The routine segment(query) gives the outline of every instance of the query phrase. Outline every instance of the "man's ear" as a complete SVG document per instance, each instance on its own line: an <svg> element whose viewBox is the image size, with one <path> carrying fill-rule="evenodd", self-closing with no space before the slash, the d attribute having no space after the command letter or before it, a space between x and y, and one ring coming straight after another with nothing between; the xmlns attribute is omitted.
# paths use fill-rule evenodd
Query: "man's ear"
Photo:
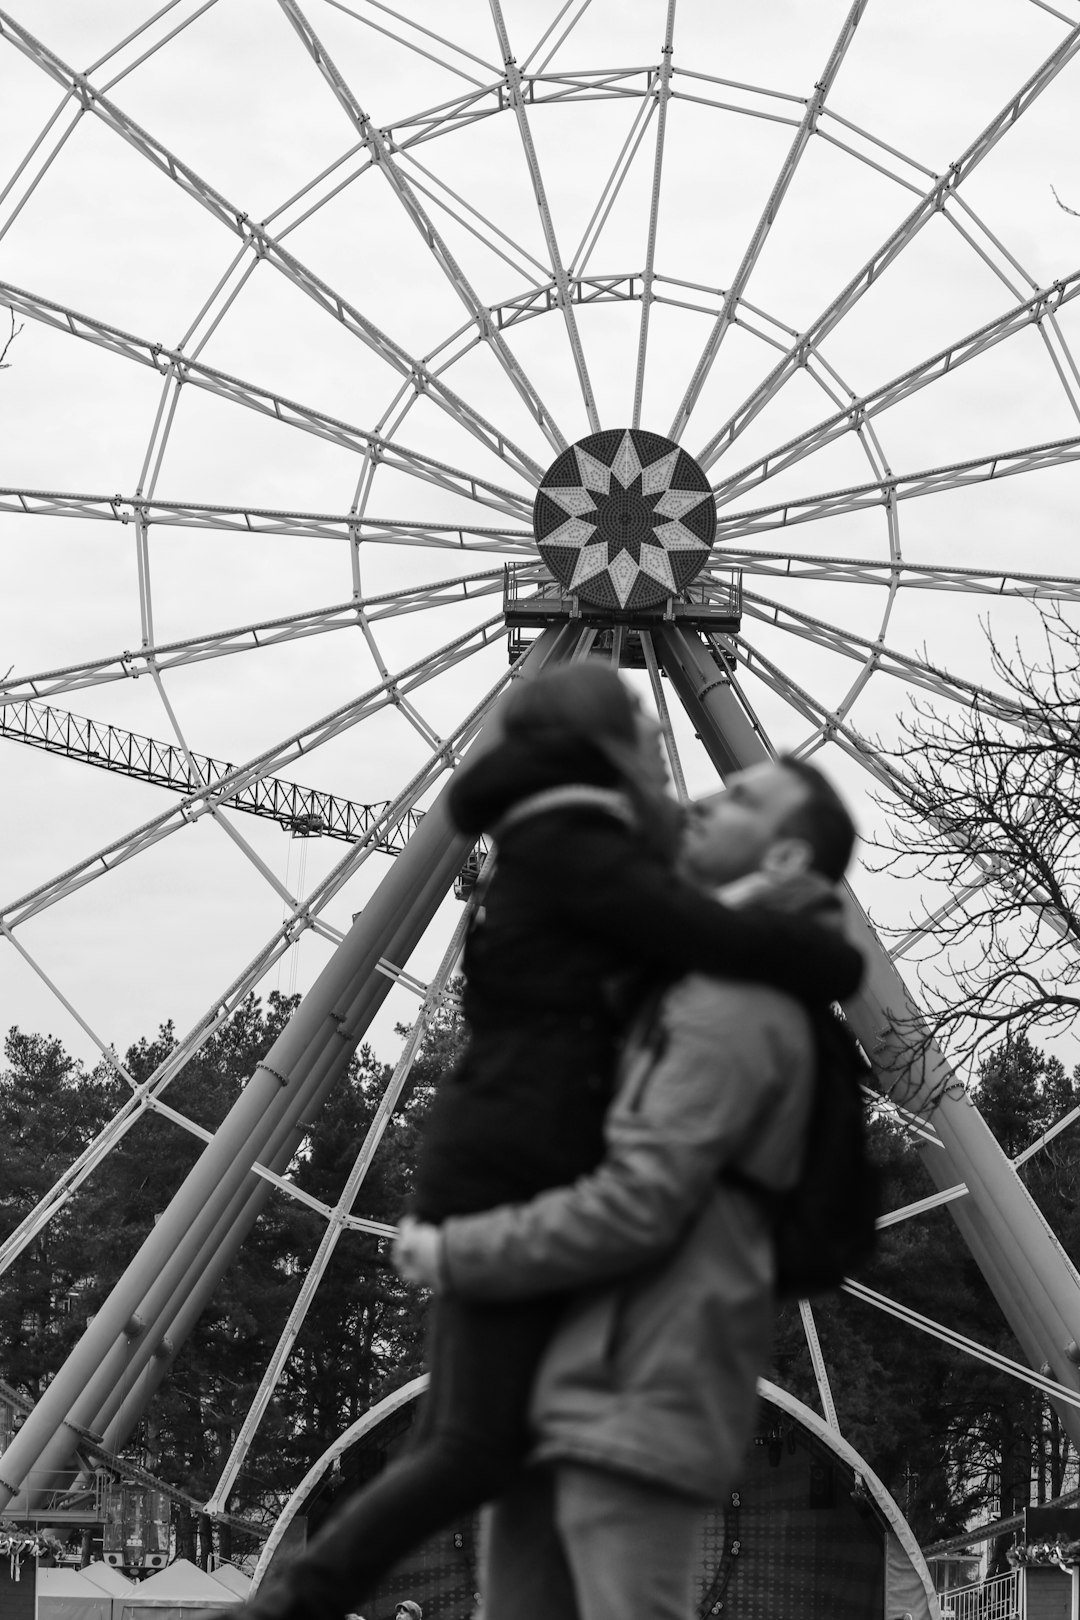
<svg viewBox="0 0 1080 1620"><path fill-rule="evenodd" d="M771 844L766 851L760 865L760 871L775 879L784 879L802 875L812 869L813 852L807 840L799 837L782 837Z"/></svg>

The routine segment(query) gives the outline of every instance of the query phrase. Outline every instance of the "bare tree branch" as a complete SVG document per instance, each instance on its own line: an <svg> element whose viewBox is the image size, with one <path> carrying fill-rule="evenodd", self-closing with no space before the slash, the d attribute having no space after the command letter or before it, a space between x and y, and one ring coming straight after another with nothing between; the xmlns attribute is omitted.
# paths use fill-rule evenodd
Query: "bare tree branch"
<svg viewBox="0 0 1080 1620"><path fill-rule="evenodd" d="M6 358L11 345L24 328L25 322L20 323L16 328L14 312L9 309L9 314L11 325L11 330L0 353L0 369L9 369L11 363Z"/></svg>
<svg viewBox="0 0 1080 1620"><path fill-rule="evenodd" d="M915 700L895 747L880 750L895 765L896 797L878 801L889 818L889 834L871 844L878 852L877 868L901 879L940 884L947 900L917 925L923 930L915 965L934 1034L964 1057L1033 1028L1064 1028L1080 1014L1080 634L1059 611L1039 608L1044 650L1034 657L1018 643L1004 649L986 632L996 678L1015 699L1024 718L1014 724L987 713L976 700L968 710L938 712L927 699Z"/></svg>

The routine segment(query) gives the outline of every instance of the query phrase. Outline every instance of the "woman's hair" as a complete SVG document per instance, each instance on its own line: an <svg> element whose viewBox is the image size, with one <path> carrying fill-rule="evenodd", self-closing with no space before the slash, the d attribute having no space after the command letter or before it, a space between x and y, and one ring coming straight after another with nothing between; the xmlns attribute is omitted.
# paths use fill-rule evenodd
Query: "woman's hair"
<svg viewBox="0 0 1080 1620"><path fill-rule="evenodd" d="M507 735L524 740L540 740L551 734L583 738L600 747L609 741L632 747L636 740L636 704L627 686L608 665L584 660L516 683L505 701L503 720Z"/></svg>
<svg viewBox="0 0 1080 1620"><path fill-rule="evenodd" d="M609 664L586 659L516 683L507 697L502 716L506 737L537 748L556 747L569 741L589 744L610 766L613 783L625 791L635 807L645 840L671 858L681 813L668 797L643 788L641 781L637 698Z"/></svg>

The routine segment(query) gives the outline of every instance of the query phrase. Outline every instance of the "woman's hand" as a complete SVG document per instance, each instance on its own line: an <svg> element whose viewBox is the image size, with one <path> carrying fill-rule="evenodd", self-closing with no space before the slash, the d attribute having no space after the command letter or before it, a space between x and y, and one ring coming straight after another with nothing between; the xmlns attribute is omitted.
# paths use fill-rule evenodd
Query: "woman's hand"
<svg viewBox="0 0 1080 1620"><path fill-rule="evenodd" d="M442 1240L439 1227L419 1222L411 1217L405 1217L400 1224L392 1250L391 1260L404 1280L439 1292L442 1286L441 1265Z"/></svg>

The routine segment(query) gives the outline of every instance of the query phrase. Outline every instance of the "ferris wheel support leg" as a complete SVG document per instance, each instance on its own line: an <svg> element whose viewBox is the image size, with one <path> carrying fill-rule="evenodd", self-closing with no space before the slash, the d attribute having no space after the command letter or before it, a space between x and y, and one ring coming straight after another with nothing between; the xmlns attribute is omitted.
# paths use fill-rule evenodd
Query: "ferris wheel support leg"
<svg viewBox="0 0 1080 1620"><path fill-rule="evenodd" d="M852 937L866 955L867 970L863 988L845 1009L852 1027L885 1079L895 1082L897 1099L932 1123L946 1151L928 1146L923 1157L941 1187L964 1181L969 1197L949 1205L1026 1356L1036 1371L1046 1363L1062 1386L1080 1394L1080 1372L1072 1358L1080 1344L1080 1278L978 1110L967 1097L937 1045L926 1036L914 1064L910 1059L915 1033L926 1026L903 981L854 896L847 892L847 922ZM768 745L736 695L723 667L696 633L667 627L655 635L663 666L721 776L769 757ZM1057 1409L1070 1438L1080 1449L1080 1411L1061 1403Z"/></svg>
<svg viewBox="0 0 1080 1620"><path fill-rule="evenodd" d="M403 966L448 891L468 846L451 824L443 795L435 802L354 925L248 1083L220 1127L0 1461L0 1511L35 1474L46 1482L70 1466L78 1442L71 1426L88 1429L161 1340L165 1322L179 1319L170 1305L182 1284L207 1299L263 1201L250 1197L252 1167L298 1139L297 1131L346 1067L392 983L377 967L382 959ZM529 652L522 672L528 674L570 655L577 632L544 632ZM235 1209L234 1231L217 1244L213 1261L197 1286L188 1281L194 1263Z"/></svg>

